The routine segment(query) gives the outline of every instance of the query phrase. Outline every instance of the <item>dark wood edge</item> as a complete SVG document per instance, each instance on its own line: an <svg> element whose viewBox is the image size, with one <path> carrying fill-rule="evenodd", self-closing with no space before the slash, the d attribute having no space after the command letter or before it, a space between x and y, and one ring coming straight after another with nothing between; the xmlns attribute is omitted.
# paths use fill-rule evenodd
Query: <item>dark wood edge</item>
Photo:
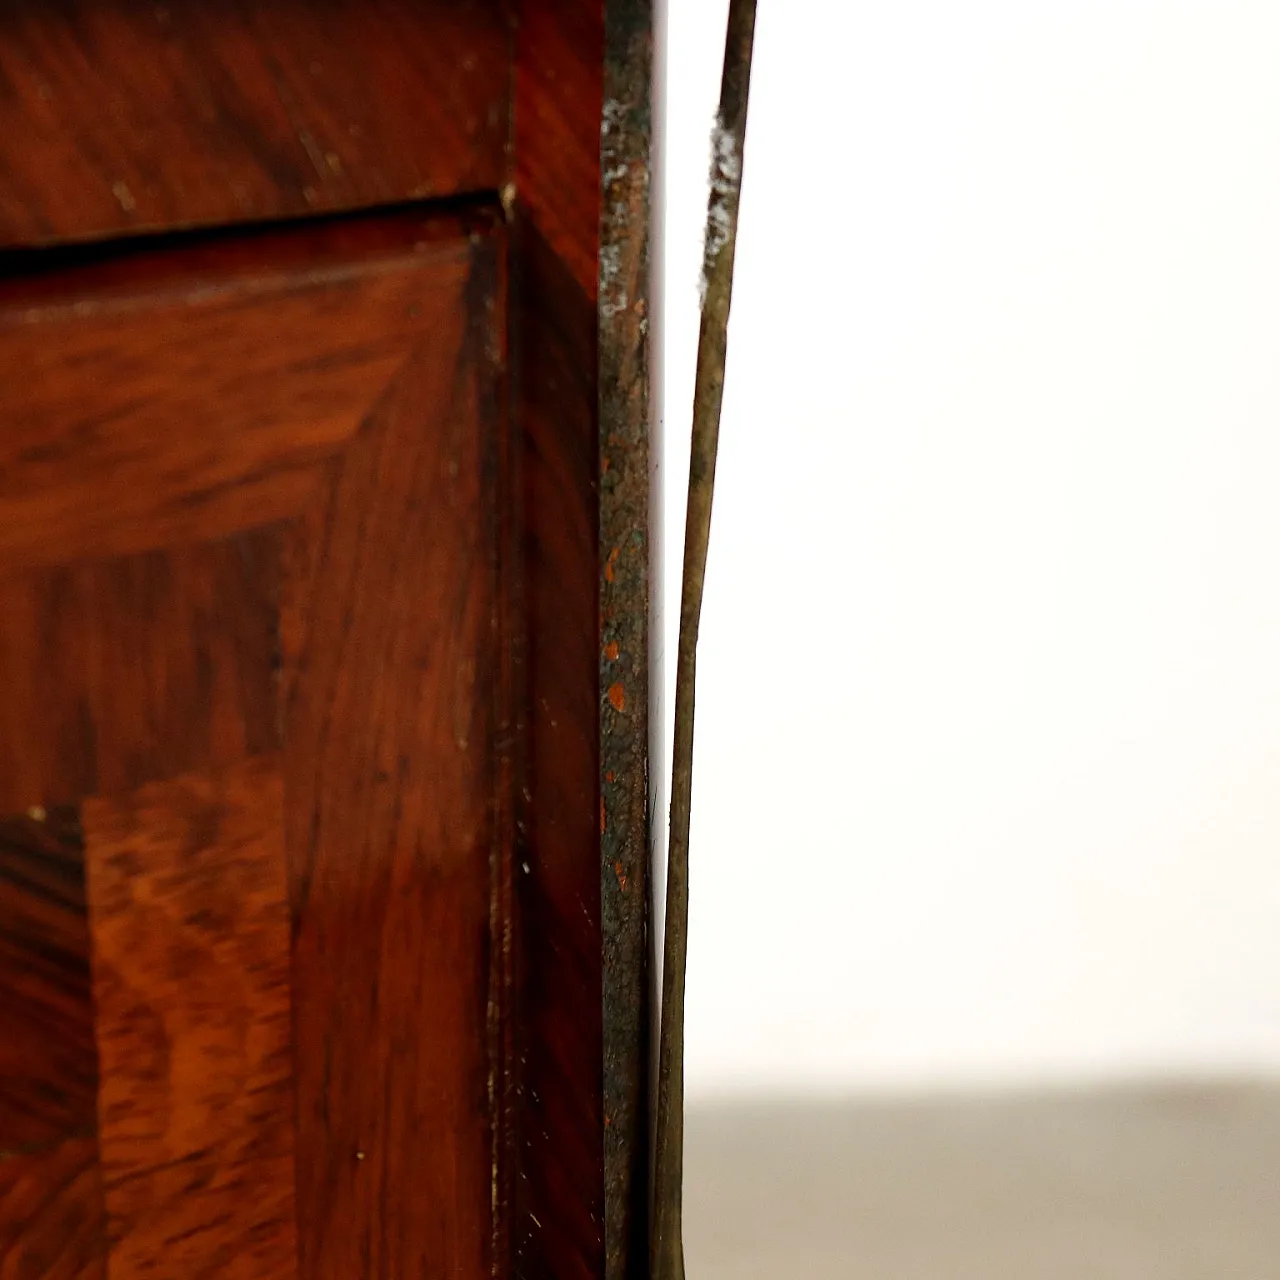
<svg viewBox="0 0 1280 1280"><path fill-rule="evenodd" d="M157 296L198 287L221 289L251 279L268 288L271 280L293 281L302 273L317 279L365 274L381 262L394 270L407 256L432 255L455 256L474 233L486 234L500 222L497 194L488 192L464 199L421 201L293 219L193 228L151 235L0 251L0 304L22 303L24 310L78 301L86 292L151 301Z"/></svg>
<svg viewBox="0 0 1280 1280"><path fill-rule="evenodd" d="M511 218L511 360L520 547L519 768L512 926L514 1065L509 1230L510 1273L523 1280L597 1280L604 1272L602 977L599 852L598 398L597 317L600 205L599 125L602 107L604 0L516 0L514 34L511 181L503 197Z"/></svg>
<svg viewBox="0 0 1280 1280"><path fill-rule="evenodd" d="M509 1275L511 1259L511 1214L516 1158L516 1004L514 870L518 842L518 795L523 775L523 623L521 581L517 409L510 349L513 302L511 238L509 227L506 251L498 267L500 283L498 296L505 299L506 313L498 365L503 370L501 432L492 452L496 500L491 529L497 610L492 620L496 657L494 697L494 775L492 824L488 1009L490 1138L492 1159L490 1195L491 1231L491 1271L495 1278Z"/></svg>
<svg viewBox="0 0 1280 1280"><path fill-rule="evenodd" d="M511 907L514 1046L507 1171L498 1170L499 1195L509 1208L505 1251L521 1280L622 1280L647 1276L650 1036L649 845L654 809L650 773L651 699L658 689L651 677L651 464L651 149L655 0L529 0L516 6L511 182L503 198L512 219L511 347L521 617L525 624L515 664L519 706L514 888Z"/></svg>
<svg viewBox="0 0 1280 1280"><path fill-rule="evenodd" d="M606 0L604 94L601 145L602 206L598 296L599 458L601 877L603 987L605 1235L607 1280L640 1280L648 1271L650 1014L650 845L659 829L656 811L660 785L650 741L661 737L661 678L654 662L659 579L654 506L658 455L651 349L657 317L654 272L659 264L653 251L655 0Z"/></svg>

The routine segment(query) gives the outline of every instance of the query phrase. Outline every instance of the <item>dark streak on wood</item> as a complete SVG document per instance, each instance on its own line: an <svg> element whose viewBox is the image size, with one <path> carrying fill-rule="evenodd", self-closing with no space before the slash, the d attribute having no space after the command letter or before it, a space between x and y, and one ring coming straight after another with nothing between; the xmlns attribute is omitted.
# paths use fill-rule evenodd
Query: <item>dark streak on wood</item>
<svg viewBox="0 0 1280 1280"><path fill-rule="evenodd" d="M98 1075L90 979L90 936L86 912L84 858L78 817L74 809L60 808L0 821L0 1161L8 1154L51 1146L74 1134L94 1131Z"/></svg>
<svg viewBox="0 0 1280 1280"><path fill-rule="evenodd" d="M492 1262L495 1278L508 1276L513 1253L512 1221L518 1168L518 1071L515 903L522 788L527 774L525 681L527 652L523 613L522 502L519 441L513 427L517 417L509 349L512 296L510 235L498 265L501 283L496 295L506 304L502 323L490 333L501 354L503 377L496 416L502 423L491 452L494 510L490 518L496 603L492 626L495 655L493 699L494 735L494 778L491 851L489 1044L492 1069Z"/></svg>
<svg viewBox="0 0 1280 1280"><path fill-rule="evenodd" d="M600 208L599 132L604 58L603 0L522 0L517 6L514 124L515 211L513 340L520 448L527 767L522 795L516 888L516 948L519 998L518 1167L513 1226L514 1269L517 1277L596 1280L604 1270L603 1079L598 761L597 408L596 302Z"/></svg>
<svg viewBox="0 0 1280 1280"><path fill-rule="evenodd" d="M598 850L596 659L596 512L591 485L595 461L592 361L583 356L594 348L593 314L565 268L529 223L519 229L524 285L544 307L522 333L522 461L527 671L526 773L516 883L520 1026L519 1177L516 1205L517 1276L598 1277L603 1255L601 952Z"/></svg>
<svg viewBox="0 0 1280 1280"><path fill-rule="evenodd" d="M68 1139L50 1150L29 1154L0 1156L0 1280L104 1280L107 1252L97 1145L91 1136Z"/></svg>

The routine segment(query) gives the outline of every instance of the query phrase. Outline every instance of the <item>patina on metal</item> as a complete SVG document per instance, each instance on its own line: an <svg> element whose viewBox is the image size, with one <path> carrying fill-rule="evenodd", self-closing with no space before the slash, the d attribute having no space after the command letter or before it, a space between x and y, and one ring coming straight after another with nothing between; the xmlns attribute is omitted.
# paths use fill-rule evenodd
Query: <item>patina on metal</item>
<svg viewBox="0 0 1280 1280"><path fill-rule="evenodd" d="M713 135L710 189L702 282L702 314L697 357L677 665L659 1058L657 1086L652 1280L684 1280L682 1235L684 1013L688 915L688 875L697 640L706 567L724 379L756 6L755 0L731 0L719 110Z"/></svg>
<svg viewBox="0 0 1280 1280"><path fill-rule="evenodd" d="M601 156L602 203L598 301L599 442L601 900L603 945L605 1247L607 1280L642 1280L648 1271L650 979L649 948L650 843L653 808L649 768L651 727L662 722L650 717L652 572L651 507L656 449L651 433L651 317L650 250L655 0L609 0L606 10Z"/></svg>

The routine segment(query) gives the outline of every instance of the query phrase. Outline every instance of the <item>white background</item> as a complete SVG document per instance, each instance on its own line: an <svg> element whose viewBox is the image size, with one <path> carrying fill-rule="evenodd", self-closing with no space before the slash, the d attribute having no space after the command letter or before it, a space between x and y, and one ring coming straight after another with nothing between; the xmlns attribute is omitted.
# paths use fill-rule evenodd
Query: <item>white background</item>
<svg viewBox="0 0 1280 1280"><path fill-rule="evenodd" d="M1280 1068L1280 10L1273 0L855 0L761 0L727 393L700 665L687 1068L691 1099L729 1092L905 1090ZM673 653L709 126L718 87L725 0L671 0L666 189L667 649Z"/></svg>

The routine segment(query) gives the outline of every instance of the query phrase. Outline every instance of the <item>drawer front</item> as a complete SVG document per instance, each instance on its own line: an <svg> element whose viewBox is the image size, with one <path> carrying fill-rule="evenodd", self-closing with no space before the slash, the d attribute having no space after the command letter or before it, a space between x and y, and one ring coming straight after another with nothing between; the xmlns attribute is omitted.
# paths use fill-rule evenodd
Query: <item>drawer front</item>
<svg viewBox="0 0 1280 1280"><path fill-rule="evenodd" d="M480 216L470 224L402 217L127 258L0 286L0 1037L0 1277L286 1277L489 1276L497 1015L493 871L502 861L493 824L500 612L497 513L503 430L502 227Z"/></svg>
<svg viewBox="0 0 1280 1280"><path fill-rule="evenodd" d="M132 0L5 0L0 5L0 247L173 228L263 220L500 188L508 117L508 33L502 0L286 0L243 5L194 0L136 3Z"/></svg>

